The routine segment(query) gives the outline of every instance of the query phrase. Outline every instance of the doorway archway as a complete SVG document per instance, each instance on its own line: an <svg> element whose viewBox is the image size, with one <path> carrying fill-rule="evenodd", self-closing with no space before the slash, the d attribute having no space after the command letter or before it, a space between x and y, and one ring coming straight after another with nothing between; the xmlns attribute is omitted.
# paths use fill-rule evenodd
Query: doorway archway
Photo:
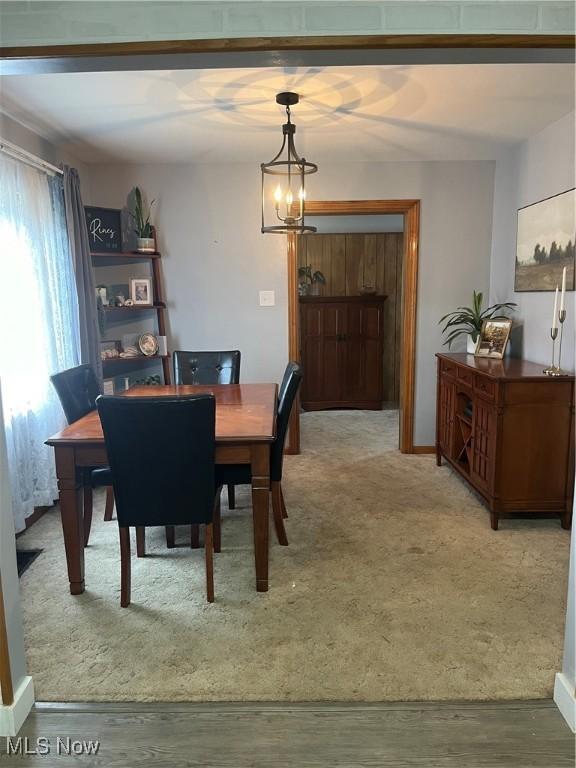
<svg viewBox="0 0 576 768"><path fill-rule="evenodd" d="M404 244L402 286L402 333L400 371L400 417L399 448L402 453L414 453L415 366L418 268L420 201L416 199L399 200L310 201L305 203L307 216L322 215L359 215L404 214ZM290 233L287 240L288 288L289 360L300 361L297 258L297 234ZM295 407L291 415L289 440L287 446L287 453L300 453L300 407Z"/></svg>

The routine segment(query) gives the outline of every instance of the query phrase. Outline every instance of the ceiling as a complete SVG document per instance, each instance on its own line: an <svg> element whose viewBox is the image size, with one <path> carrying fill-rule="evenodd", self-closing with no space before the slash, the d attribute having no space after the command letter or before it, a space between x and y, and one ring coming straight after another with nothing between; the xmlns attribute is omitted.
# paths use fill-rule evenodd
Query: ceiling
<svg viewBox="0 0 576 768"><path fill-rule="evenodd" d="M299 153L317 161L457 160L494 158L504 146L527 138L574 109L574 67L570 64L465 65L234 69L49 74L4 76L0 80L2 110L86 162L258 162L270 160L279 148L284 113L274 100L277 91L294 90L301 95L301 102L293 109L293 119L297 126L296 145Z"/></svg>

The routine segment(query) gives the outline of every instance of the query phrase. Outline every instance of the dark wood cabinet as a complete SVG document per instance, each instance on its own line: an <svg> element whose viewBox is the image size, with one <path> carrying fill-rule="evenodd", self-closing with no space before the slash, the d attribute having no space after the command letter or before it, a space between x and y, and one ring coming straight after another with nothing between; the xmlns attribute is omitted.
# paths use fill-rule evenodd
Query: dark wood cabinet
<svg viewBox="0 0 576 768"><path fill-rule="evenodd" d="M492 529L497 530L500 513L518 512L534 514L557 513L564 528L570 528L574 482L574 376L551 378L543 374L541 365L517 359L494 360L463 354L438 354L436 441L437 464L443 457L485 500L490 510Z"/></svg>
<svg viewBox="0 0 576 768"><path fill-rule="evenodd" d="M301 344L301 357L304 374L301 401L302 407L307 410L341 407L373 409L382 409L383 393L383 368L384 338L383 309L385 297L381 296L356 297L300 297Z"/></svg>

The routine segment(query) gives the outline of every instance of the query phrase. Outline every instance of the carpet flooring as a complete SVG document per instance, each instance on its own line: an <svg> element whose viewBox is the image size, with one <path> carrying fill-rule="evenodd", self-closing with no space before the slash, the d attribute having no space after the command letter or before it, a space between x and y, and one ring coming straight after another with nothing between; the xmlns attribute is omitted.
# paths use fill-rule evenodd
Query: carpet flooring
<svg viewBox="0 0 576 768"><path fill-rule="evenodd" d="M503 520L499 532L490 530L488 512L448 467L437 468L432 455L403 456L396 451L397 415L387 412L313 412L302 417L303 454L286 458L284 487L289 516L287 527L290 547L279 547L271 531L270 592L255 593L249 489L239 489L237 511L229 512L223 503L223 549L215 558L216 603L205 603L203 552L185 547L167 551L161 529L147 530L148 557L133 561L132 606L121 610L118 533L115 522L103 523L103 497L97 497L91 541L86 553L87 590L81 597L69 595L58 512L48 513L22 537L27 548L40 547L45 551L21 578L28 657L38 699L72 701L348 700L364 701L483 700L551 697L555 672L560 669L567 580L569 537L556 520Z"/></svg>

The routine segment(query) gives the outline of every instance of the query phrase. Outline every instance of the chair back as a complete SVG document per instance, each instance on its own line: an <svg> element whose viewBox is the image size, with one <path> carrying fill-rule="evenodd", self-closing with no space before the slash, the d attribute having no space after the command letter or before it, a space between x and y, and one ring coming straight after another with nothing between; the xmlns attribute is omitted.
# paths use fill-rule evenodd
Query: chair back
<svg viewBox="0 0 576 768"><path fill-rule="evenodd" d="M100 396L97 401L113 483L118 522L119 526L157 526L207 523L212 521L215 495L214 465L215 457L215 400L213 396L203 394L181 397L151 397Z"/></svg>
<svg viewBox="0 0 576 768"><path fill-rule="evenodd" d="M276 439L272 445L270 475L272 481L281 481L284 451L284 446L288 428L290 415L298 390L302 381L302 370L300 365L294 362L288 362L279 393L276 428Z"/></svg>
<svg viewBox="0 0 576 768"><path fill-rule="evenodd" d="M84 364L55 374L50 377L52 383L58 395L68 423L73 423L96 408L96 399L100 393L100 387L93 369L90 365Z"/></svg>
<svg viewBox="0 0 576 768"><path fill-rule="evenodd" d="M239 350L225 351L180 351L173 352L174 370L174 379L176 384L198 385L239 384L241 354Z"/></svg>

